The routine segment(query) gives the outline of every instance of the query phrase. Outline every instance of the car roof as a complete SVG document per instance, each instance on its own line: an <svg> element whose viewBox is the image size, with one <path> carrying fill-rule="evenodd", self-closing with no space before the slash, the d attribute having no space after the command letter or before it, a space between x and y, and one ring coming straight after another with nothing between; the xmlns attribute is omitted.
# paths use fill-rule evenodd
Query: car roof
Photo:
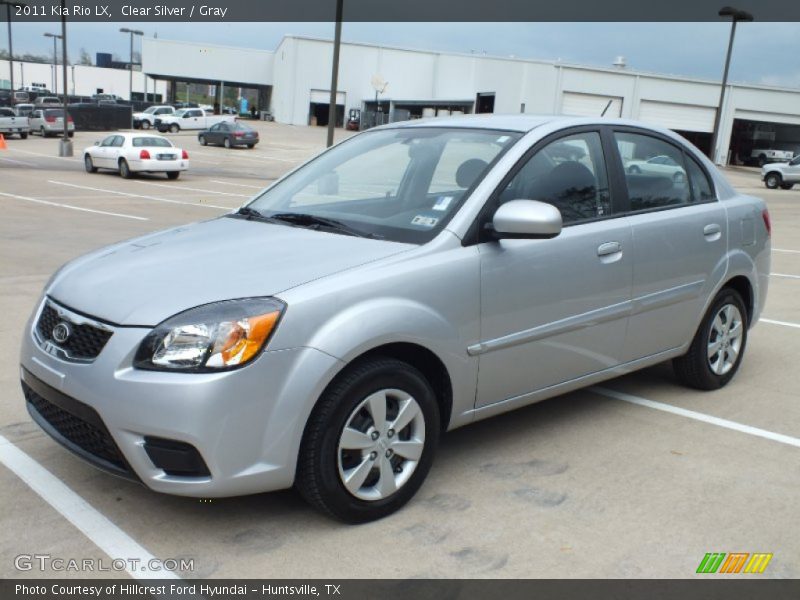
<svg viewBox="0 0 800 600"><path fill-rule="evenodd" d="M456 116L426 118L392 123L374 128L379 129L430 127L489 129L521 132L526 133L546 124L557 124L563 128L575 126L598 125L623 125L663 132L663 128L630 119L595 117L585 117L562 115L502 114L472 114Z"/></svg>

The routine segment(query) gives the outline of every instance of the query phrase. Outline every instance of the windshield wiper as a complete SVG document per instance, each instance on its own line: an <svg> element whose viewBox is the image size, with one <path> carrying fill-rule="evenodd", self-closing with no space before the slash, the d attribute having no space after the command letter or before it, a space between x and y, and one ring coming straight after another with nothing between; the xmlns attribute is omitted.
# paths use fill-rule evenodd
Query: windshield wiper
<svg viewBox="0 0 800 600"><path fill-rule="evenodd" d="M245 216L248 220L252 219L268 221L272 220L258 211L248 206L242 206L232 215L239 216Z"/></svg>
<svg viewBox="0 0 800 600"><path fill-rule="evenodd" d="M282 221L294 225L305 227L321 227L334 230L344 234L359 237L374 239L383 239L383 237L376 234L362 231L351 227L337 220L305 213L274 213L267 218L277 221Z"/></svg>

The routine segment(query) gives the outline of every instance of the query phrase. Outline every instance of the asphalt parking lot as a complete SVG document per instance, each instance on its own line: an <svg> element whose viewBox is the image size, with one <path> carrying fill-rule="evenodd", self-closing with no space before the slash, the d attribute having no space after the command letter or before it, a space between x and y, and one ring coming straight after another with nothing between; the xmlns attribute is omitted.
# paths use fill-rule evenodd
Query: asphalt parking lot
<svg viewBox="0 0 800 600"><path fill-rule="evenodd" d="M797 373L800 351L800 190L765 190L755 169L729 169L727 175L738 189L767 199L773 222L773 256L769 298L762 321L751 333L744 362L732 384L720 391L705 394L677 386L668 364L607 382L599 389L581 390L446 434L428 481L405 509L383 520L362 526L344 526L315 513L292 491L207 502L162 495L95 470L62 449L29 420L19 384L18 353L24 325L47 279L61 263L102 245L182 223L212 218L236 207L275 178L325 146L325 129L258 123L262 142L253 150L200 147L194 134L171 136L190 153L191 169L176 181L145 175L129 181L109 173L84 173L80 151L103 134L76 133L74 158L58 158L56 139L8 140L8 149L0 152L0 331L7 343L0 348L0 454L7 459L18 449L55 477L26 483L6 466L0 465L0 577L60 577L60 571L18 571L14 557L24 553L69 558L126 559L131 554L194 559L194 570L177 574L187 577L389 577L464 577L691 578L706 552L766 552L775 555L762 577L800 578L800 540L797 535L797 491L800 487L800 397ZM55 508L32 489L57 500Z"/></svg>

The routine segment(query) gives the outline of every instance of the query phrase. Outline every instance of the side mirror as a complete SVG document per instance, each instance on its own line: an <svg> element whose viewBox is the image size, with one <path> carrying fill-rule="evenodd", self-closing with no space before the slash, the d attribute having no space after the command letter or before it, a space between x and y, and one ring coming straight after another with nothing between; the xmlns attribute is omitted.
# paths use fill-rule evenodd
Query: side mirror
<svg viewBox="0 0 800 600"><path fill-rule="evenodd" d="M329 172L320 178L317 182L317 192L321 195L335 195L339 193L339 175L335 172Z"/></svg>
<svg viewBox="0 0 800 600"><path fill-rule="evenodd" d="M495 237L499 239L549 239L559 235L562 228L562 217L560 211L553 205L534 200L514 200L502 204L495 213L492 221Z"/></svg>
<svg viewBox="0 0 800 600"><path fill-rule="evenodd" d="M182 118L187 119L188 117L189 119L191 115L187 114L184 114Z"/></svg>
<svg viewBox="0 0 800 600"><path fill-rule="evenodd" d="M94 144L95 146L99 146L100 145L100 141L95 141Z"/></svg>

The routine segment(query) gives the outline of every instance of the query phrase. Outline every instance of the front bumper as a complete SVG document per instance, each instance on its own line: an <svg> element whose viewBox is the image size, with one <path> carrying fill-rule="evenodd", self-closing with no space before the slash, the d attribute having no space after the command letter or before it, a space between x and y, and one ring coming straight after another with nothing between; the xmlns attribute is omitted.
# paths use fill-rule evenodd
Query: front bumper
<svg viewBox="0 0 800 600"><path fill-rule="evenodd" d="M287 488L293 484L298 451L305 424L313 405L341 364L337 359L311 348L263 352L251 365L234 371L194 374L136 370L131 365L137 348L150 329L137 327L114 327L114 333L93 363L70 362L43 351L32 331L40 310L36 311L26 329L21 352L21 376L33 417L49 435L86 460L113 473L138 480L155 491L185 496L208 497L233 496ZM54 426L31 402L29 389L111 438L102 448L117 448L121 459L115 462L101 452L88 450ZM196 449L210 474L201 477L170 474L155 465L146 445L153 438L183 443Z"/></svg>

